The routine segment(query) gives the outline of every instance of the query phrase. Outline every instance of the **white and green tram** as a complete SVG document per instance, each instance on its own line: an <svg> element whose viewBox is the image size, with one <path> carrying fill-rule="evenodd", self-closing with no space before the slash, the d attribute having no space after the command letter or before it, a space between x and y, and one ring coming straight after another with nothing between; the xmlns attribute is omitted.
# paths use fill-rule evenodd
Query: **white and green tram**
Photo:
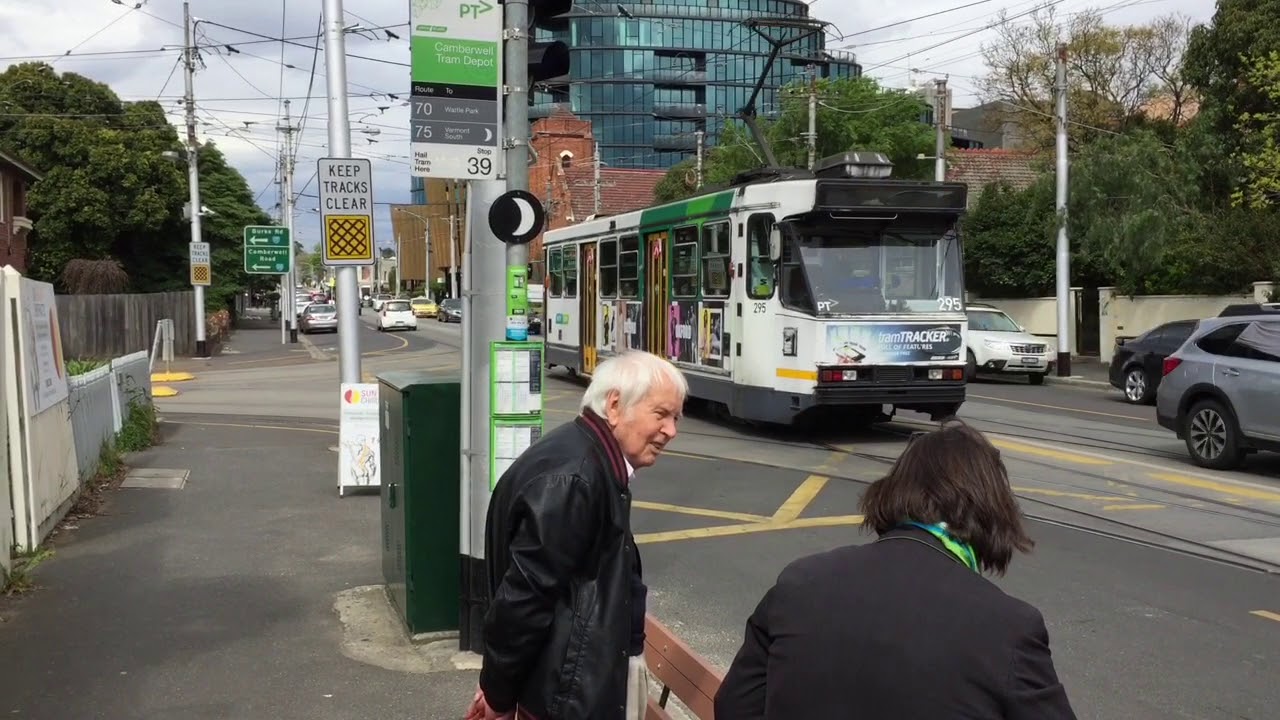
<svg viewBox="0 0 1280 720"><path fill-rule="evenodd" d="M953 415L964 401L967 322L964 310L963 257L958 225L967 204L965 184L889 179L891 164L883 154L858 152L828 158L814 171L775 171L742 178L728 189L547 232L544 239L545 298L543 323L547 363L589 376L601 359L626 349L641 349L666 357L684 369L693 398L704 400L724 415L748 421L786 424L817 417L866 422L885 419L898 409L921 411L936 419Z"/></svg>

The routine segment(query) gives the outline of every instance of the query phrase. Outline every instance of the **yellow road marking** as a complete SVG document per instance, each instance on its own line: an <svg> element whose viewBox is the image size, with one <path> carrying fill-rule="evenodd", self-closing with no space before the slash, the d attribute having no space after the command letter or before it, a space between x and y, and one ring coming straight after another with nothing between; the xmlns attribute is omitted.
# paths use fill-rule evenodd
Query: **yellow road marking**
<svg viewBox="0 0 1280 720"><path fill-rule="evenodd" d="M1106 505L1101 508L1105 511L1138 510L1153 510L1164 509L1165 505L1155 504L1123 504L1121 505Z"/></svg>
<svg viewBox="0 0 1280 720"><path fill-rule="evenodd" d="M1271 491L1195 477L1174 473L1149 473L1151 477L1162 481L1193 488L1218 492L1243 498L1248 498L1257 500L1280 501L1280 492Z"/></svg>
<svg viewBox="0 0 1280 720"><path fill-rule="evenodd" d="M1264 610L1254 610L1250 614L1260 617L1278 622L1280 622L1280 613L1277 613Z"/></svg>
<svg viewBox="0 0 1280 720"><path fill-rule="evenodd" d="M677 541L731 536L805 528L832 527L856 525L862 522L863 517L859 515L849 515L799 519L788 522L770 522L741 524L642 534L635 537L637 544L648 544Z"/></svg>
<svg viewBox="0 0 1280 720"><path fill-rule="evenodd" d="M828 482L830 478L820 475L810 475L777 510L772 517L772 521L784 523L797 519L800 515L813 501Z"/></svg>
<svg viewBox="0 0 1280 720"><path fill-rule="evenodd" d="M643 501L633 501L632 506L636 508L678 514L707 517L748 522L767 522L771 519L766 516L728 511L724 511L676 505L672 504Z"/></svg>
<svg viewBox="0 0 1280 720"><path fill-rule="evenodd" d="M1066 412L1087 414L1146 422L1150 422L1147 418L1107 412L1079 409L1041 403L1008 399L990 396L967 394L969 398L1024 405L1046 409L1061 410Z"/></svg>
<svg viewBox="0 0 1280 720"><path fill-rule="evenodd" d="M1120 498L1116 495L1096 495L1038 488L1016 487L1011 488L1017 493L1041 495L1091 501L1114 502Z"/></svg>
<svg viewBox="0 0 1280 720"><path fill-rule="evenodd" d="M1080 454L1052 449L1023 443L997 439L991 439L992 444L1003 450L1040 456L1076 464L1098 466L1113 465L1114 461L1096 458Z"/></svg>
<svg viewBox="0 0 1280 720"><path fill-rule="evenodd" d="M808 370L810 371L785 368L776 368L776 377L787 379L807 380L817 381L817 371Z"/></svg>

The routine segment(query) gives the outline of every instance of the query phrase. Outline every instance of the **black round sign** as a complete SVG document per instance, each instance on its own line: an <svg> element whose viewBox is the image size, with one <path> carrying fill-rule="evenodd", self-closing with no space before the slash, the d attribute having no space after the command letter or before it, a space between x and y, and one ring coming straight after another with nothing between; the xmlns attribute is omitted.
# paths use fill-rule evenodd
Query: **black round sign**
<svg viewBox="0 0 1280 720"><path fill-rule="evenodd" d="M537 197L529 192L521 190L514 190L506 192L492 203L488 216L490 229L500 241L511 244L521 244L528 243L542 231L545 218L544 209Z"/></svg>

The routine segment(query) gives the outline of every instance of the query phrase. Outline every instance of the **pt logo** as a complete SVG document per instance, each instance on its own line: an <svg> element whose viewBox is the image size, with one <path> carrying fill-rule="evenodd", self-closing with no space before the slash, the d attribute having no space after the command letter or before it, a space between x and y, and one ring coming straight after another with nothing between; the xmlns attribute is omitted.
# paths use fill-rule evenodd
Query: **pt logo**
<svg viewBox="0 0 1280 720"><path fill-rule="evenodd" d="M494 9L494 5L484 0L480 0L476 3L459 3L459 18L465 18L470 17L475 18Z"/></svg>

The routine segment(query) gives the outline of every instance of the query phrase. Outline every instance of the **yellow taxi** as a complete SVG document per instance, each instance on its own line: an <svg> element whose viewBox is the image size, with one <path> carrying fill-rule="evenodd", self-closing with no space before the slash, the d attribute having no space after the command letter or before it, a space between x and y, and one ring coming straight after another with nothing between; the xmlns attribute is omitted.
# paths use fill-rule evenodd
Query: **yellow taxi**
<svg viewBox="0 0 1280 720"><path fill-rule="evenodd" d="M415 317L424 318L436 317L438 313L438 307L436 303L430 299L425 297L417 297L410 301L411 307Z"/></svg>

